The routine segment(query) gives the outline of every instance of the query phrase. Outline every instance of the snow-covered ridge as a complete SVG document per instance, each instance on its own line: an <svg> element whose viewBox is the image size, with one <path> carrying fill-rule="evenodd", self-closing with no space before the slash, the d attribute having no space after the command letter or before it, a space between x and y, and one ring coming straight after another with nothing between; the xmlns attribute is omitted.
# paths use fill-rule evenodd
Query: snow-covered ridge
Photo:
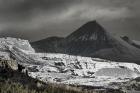
<svg viewBox="0 0 140 93"><path fill-rule="evenodd" d="M23 61L27 63L28 62L29 62L31 58L30 58L27 56L31 53L35 53L35 50L33 49L28 41L28 40L19 39L15 38L8 37L4 38L0 38L0 58L8 59L8 61L11 57L17 60L18 62L19 60L21 64Z"/></svg>
<svg viewBox="0 0 140 93"><path fill-rule="evenodd" d="M0 49L2 49L2 50L7 48L7 47L11 48L9 47L16 47L23 50L30 52L35 52L35 51L31 46L28 41L29 40L16 39L18 38L5 37L7 38L0 38Z"/></svg>

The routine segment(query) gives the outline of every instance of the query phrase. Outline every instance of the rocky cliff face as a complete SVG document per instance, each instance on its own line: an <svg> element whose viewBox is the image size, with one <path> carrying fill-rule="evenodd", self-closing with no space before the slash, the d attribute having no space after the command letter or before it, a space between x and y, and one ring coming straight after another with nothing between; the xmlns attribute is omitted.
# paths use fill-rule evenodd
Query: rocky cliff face
<svg viewBox="0 0 140 93"><path fill-rule="evenodd" d="M29 40L24 40L20 39L7 37L8 38L0 38L0 49L1 55L0 53L0 58L6 60L11 60L11 59L15 60L19 63L21 64L26 63L34 62L35 61L31 58L30 57L28 54L33 53L35 53L34 49L32 48L28 41Z"/></svg>
<svg viewBox="0 0 140 93"><path fill-rule="evenodd" d="M5 51L9 49L7 48L11 49L9 48L15 47L19 48L25 51L32 52L34 52L34 50L29 43L28 40L24 40L15 38L5 37L7 38L0 38L0 50L3 51Z"/></svg>
<svg viewBox="0 0 140 93"><path fill-rule="evenodd" d="M12 60L8 60L0 59L0 70L1 68L0 73L2 69L9 69L14 70L18 70L18 63L14 60L10 59Z"/></svg>

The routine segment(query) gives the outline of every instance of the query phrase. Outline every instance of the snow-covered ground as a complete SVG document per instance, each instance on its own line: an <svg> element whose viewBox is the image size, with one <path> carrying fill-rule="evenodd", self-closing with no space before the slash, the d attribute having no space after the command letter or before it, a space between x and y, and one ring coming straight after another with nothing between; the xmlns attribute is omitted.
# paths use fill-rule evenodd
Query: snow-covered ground
<svg viewBox="0 0 140 93"><path fill-rule="evenodd" d="M42 61L44 61L44 64L40 65L34 65L30 68L34 67L33 68L37 70L34 72L30 72L30 75L35 78L37 78L45 82L55 82L67 84L81 85L94 86L101 86L108 87L109 83L114 82L124 82L129 81L129 80L134 78L139 77L140 73L140 66L136 64L132 63L123 63L113 62L106 60L95 58L86 57L74 56L63 54L43 54L39 53L41 54L35 54L40 56L37 57L43 58ZM37 68L34 68L35 67Z"/></svg>
<svg viewBox="0 0 140 93"><path fill-rule="evenodd" d="M102 87L111 88L110 83L115 82L125 82L136 78L140 76L140 65L134 64L136 63L131 63L115 62L107 60L96 58L87 57L75 56L65 54L41 53L35 53L34 49L32 48L27 40L24 40L12 38L4 38L0 39L0 52L2 56L7 56L7 58L11 55L19 62L17 63L24 65L29 70L29 74L31 77L36 78L42 81L47 82L69 84L77 85L92 86L98 86Z"/></svg>

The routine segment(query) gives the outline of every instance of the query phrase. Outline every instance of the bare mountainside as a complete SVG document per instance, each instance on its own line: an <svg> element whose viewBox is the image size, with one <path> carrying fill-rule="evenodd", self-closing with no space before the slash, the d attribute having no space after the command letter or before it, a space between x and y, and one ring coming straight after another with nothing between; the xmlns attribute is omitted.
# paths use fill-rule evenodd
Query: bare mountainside
<svg viewBox="0 0 140 93"><path fill-rule="evenodd" d="M140 60L140 50L137 44L135 44L135 45L128 42L124 39L116 36L114 36L108 32L99 24L95 21L92 21L85 24L75 31L66 37L64 38L56 37L52 37L44 39L39 41L33 42L31 44L34 49L38 52L57 53L63 53L72 55L76 55L88 57L92 57L101 58L114 61L130 62L134 62L138 64L140 64L139 62Z"/></svg>

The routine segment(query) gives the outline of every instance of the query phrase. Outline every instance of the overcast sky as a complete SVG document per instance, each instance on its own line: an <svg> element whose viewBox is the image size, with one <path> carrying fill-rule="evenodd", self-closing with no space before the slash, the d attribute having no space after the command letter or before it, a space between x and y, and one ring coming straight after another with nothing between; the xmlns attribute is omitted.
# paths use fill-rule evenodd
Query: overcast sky
<svg viewBox="0 0 140 93"><path fill-rule="evenodd" d="M0 36L8 36L17 37L21 38L28 39L31 41L37 40L51 36L66 36L77 29L79 27L89 21L96 20L108 31L112 33L114 33L114 35L127 35L133 39L140 40L140 0L0 0Z"/></svg>

